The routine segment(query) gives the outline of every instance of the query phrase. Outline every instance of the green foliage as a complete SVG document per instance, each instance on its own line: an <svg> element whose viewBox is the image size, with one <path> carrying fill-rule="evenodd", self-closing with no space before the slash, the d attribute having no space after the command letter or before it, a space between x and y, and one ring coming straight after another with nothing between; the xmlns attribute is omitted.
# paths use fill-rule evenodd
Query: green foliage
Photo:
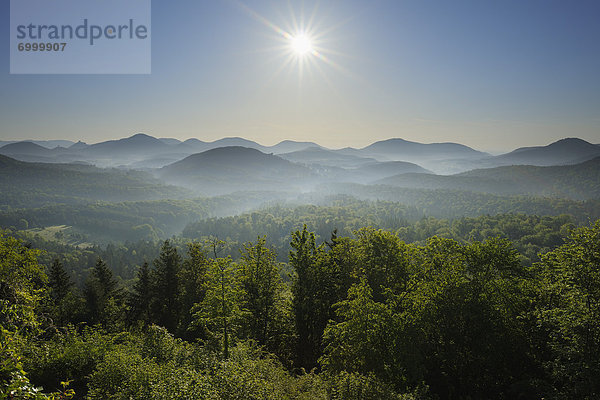
<svg viewBox="0 0 600 400"><path fill-rule="evenodd" d="M185 261L179 255L176 242L164 241L152 270L146 263L139 271L125 307L122 285L100 257L89 272L84 303L70 283L69 275L59 261L49 267L49 281L37 260L40 253L9 237L0 237L0 325L0 398L231 399L284 399L571 398L594 399L599 395L600 353L600 222L575 230L565 239L572 220L566 217L544 218L509 215L447 221L425 219L397 233L362 227L351 237L340 237L336 231L321 245L307 227L291 233L289 264L294 273L290 285L284 284L279 261L263 236L244 245L238 261L220 255L226 245L215 238L208 242L213 258L200 243L189 244ZM554 243L535 265L525 262L512 242L528 236L539 245ZM401 238L409 234L421 237L431 233L462 238L458 240L436 236L407 245ZM88 316L68 315L74 303L87 304ZM85 323L76 327L67 324L82 316ZM113 245L109 253L133 252ZM126 314L133 324L125 331Z"/></svg>
<svg viewBox="0 0 600 400"><path fill-rule="evenodd" d="M34 310L40 299L43 286L47 279L43 269L38 263L37 258L40 252L28 248L21 241L0 232L0 325L10 331L26 334L35 332L38 325Z"/></svg>
<svg viewBox="0 0 600 400"><path fill-rule="evenodd" d="M539 216L568 214L573 215L577 221L584 222L600 218L600 200L594 199L579 201L549 197L517 196L504 196L487 193L477 193L469 191L442 189L415 189L382 185L335 184L319 187L321 193L335 195L349 195L361 200L393 201L403 204L407 207L413 207L417 213L437 218L445 218L449 219L511 213L520 213Z"/></svg>
<svg viewBox="0 0 600 400"><path fill-rule="evenodd" d="M165 329L155 326L150 326L146 331L117 340L113 340L113 344L95 370L90 376L89 391L88 399L168 399L175 398L198 399L212 399L216 398L210 385L208 377L194 368L194 354L196 350L184 342L173 338Z"/></svg>
<svg viewBox="0 0 600 400"><path fill-rule="evenodd" d="M293 281L292 288L293 299L292 306L295 318L295 323L297 338L297 347L296 352L298 365L310 370L316 366L316 362L321 350L321 339L322 331L325 327L321 322L327 319L329 304L322 304L319 289L320 284L316 262L320 249L317 248L314 233L309 233L305 225L302 231L297 231L292 234L291 250L289 255L290 263L296 274Z"/></svg>
<svg viewBox="0 0 600 400"><path fill-rule="evenodd" d="M39 251L30 249L17 239L6 236L0 231L0 399L70 399L74 392L64 384L61 391L49 394L44 394L41 388L31 382L28 376L28 369L24 365L28 360L25 354L27 347L27 341L42 332L38 307L44 291L44 286L47 280L43 267L39 265L37 259Z"/></svg>
<svg viewBox="0 0 600 400"><path fill-rule="evenodd" d="M396 202L374 201L362 201L346 199L333 201L333 206L301 206L293 208L273 207L258 211L233 217L205 219L188 225L182 234L186 237L199 239L209 235L216 235L238 244L254 240L258 236L266 234L273 247L279 255L280 262L285 260L282 256L288 253L291 239L290 232L302 229L303 223L322 240L328 238L331 232L336 230L340 236L350 236L355 231L367 226L398 233L399 237L407 243L419 242L424 243L431 235L454 239L462 242L471 241L479 241L494 237L503 237L512 241L515 247L521 254L522 260L530 266L532 262L539 261L538 253L548 251L562 244L567 232L581 222L587 222L589 214L600 218L599 207L592 201L581 205L582 213L573 208L563 210L571 215L555 215L561 212L560 206L557 210L550 209L545 214L551 212L554 216L542 216L532 215L529 209L521 210L522 214L514 214L519 208L512 209L508 200L506 210L509 214L500 214L496 211L486 215L478 210L473 217L452 214L448 215L440 214L444 219L425 217L426 213ZM230 255L235 256L234 251Z"/></svg>
<svg viewBox="0 0 600 400"><path fill-rule="evenodd" d="M3 326L0 326L0 399L46 399L47 397L41 393L41 388L37 387L30 382L23 367L21 351L22 344L20 343L23 339L17 333L6 330Z"/></svg>
<svg viewBox="0 0 600 400"><path fill-rule="evenodd" d="M485 215L452 219L423 218L424 213L396 202L370 201L360 201L349 198L336 198L327 202L328 206L271 207L258 211L233 217L209 219L190 224L185 231L186 237L193 237L200 240L213 234L228 240L220 256L229 255L235 260L240 256L239 249L243 243L253 241L260 235L267 234L269 245L277 255L277 261L286 262L291 240L290 232L301 229L304 222L310 231L315 232L317 240L327 239L333 230L337 230L339 237L350 236L362 227L369 226L394 232L406 243L423 243L433 235L454 239L461 242L479 241L498 236L509 239L519 252L522 262L528 265L539 260L538 254L546 252L562 244L569 230L582 221L587 221L587 216L581 217L577 210L572 209L574 215L542 216L519 214ZM158 257L161 244L145 240L110 244L103 247L91 245L81 231L75 228L66 228L68 242L79 247L69 246L65 242L46 237L36 236L35 231L21 232L15 235L46 251L40 258L40 262L50 265L55 258L60 258L66 270L80 289L87 278L87 267L93 264L98 257L106 260L116 276L126 281L134 279L139 266ZM129 224L130 219L143 215L147 223L156 226L176 221L181 227L188 222L207 214L195 216L184 213L187 203L150 202L123 205L123 209L111 216L103 212L104 205L94 205L98 210L97 214L90 215L90 227L95 227L113 241L129 237L114 231L122 224ZM87 218L87 211L79 210L48 210L40 215L45 218L51 215L57 218ZM187 240L183 238L172 238L171 242L182 255L186 250ZM281 271L283 281L289 281L289 270L286 265ZM600 209L591 201L585 208L590 211ZM218 206L207 200L205 206L213 209ZM175 231L156 228L164 234ZM206 200L197 200L199 207ZM36 224L44 221L32 219ZM190 307L183 306L182 313ZM231 199L224 204L231 204Z"/></svg>
<svg viewBox="0 0 600 400"><path fill-rule="evenodd" d="M358 201L351 199L333 200L329 206L306 205L293 207L274 206L255 212L229 217L204 219L188 225L183 232L183 237L199 239L212 235L224 238L228 241L240 244L252 241L261 236L265 235L280 257L280 261L284 261L289 249L289 244L291 240L290 232L302 229L304 225L318 237L323 238L328 238L331 232L336 229L340 235L351 235L353 231L365 226L373 226L393 230L400 226L406 226L408 220L418 220L424 216L419 213L413 212L414 210L399 203Z"/></svg>
<svg viewBox="0 0 600 400"><path fill-rule="evenodd" d="M386 332L391 324L391 313L388 306L373 300L372 290L365 278L349 289L347 299L337 304L336 314L342 322L328 325L324 333L323 339L327 344L324 355L320 361L327 369L340 372L345 371L362 374L375 373L384 374L386 366L381 357L380 351L387 347Z"/></svg>
<svg viewBox="0 0 600 400"><path fill-rule="evenodd" d="M100 329L94 328L86 328L80 333L71 327L62 332L55 335L48 339L39 339L30 340L27 344L25 367L29 372L32 381L48 390L58 390L61 386L61 380L69 380L78 398L82 398L87 392L88 388L89 376L96 368L98 364L112 345L112 337Z"/></svg>
<svg viewBox="0 0 600 400"><path fill-rule="evenodd" d="M3 157L4 161L10 161L2 163L0 178L0 190L3 194L3 203L16 207L36 207L50 203L67 203L74 204L99 200L108 201L118 201L150 199L156 199L182 196L188 193L184 190L171 186L164 185L147 173L133 170L113 169L101 169L90 165L70 164L25 163Z"/></svg>
<svg viewBox="0 0 600 400"><path fill-rule="evenodd" d="M151 315L152 289L152 284L149 267L146 261L138 271L137 275L137 279L128 298L129 312L129 317L130 321L142 321L145 325L150 322Z"/></svg>
<svg viewBox="0 0 600 400"><path fill-rule="evenodd" d="M112 272L101 258L98 258L94 267L86 284L84 293L91 323L100 323L106 326L112 325L120 319L120 313L123 306L123 294Z"/></svg>
<svg viewBox="0 0 600 400"><path fill-rule="evenodd" d="M220 247L224 242L214 239L210 242L215 258L210 260L207 271L206 292L204 298L193 307L193 314L195 329L204 329L208 334L207 341L217 348L221 348L224 359L228 359L231 339L239 334L241 329L240 324L248 312L242 308L242 293L239 270L230 258L221 258L217 256Z"/></svg>
<svg viewBox="0 0 600 400"><path fill-rule="evenodd" d="M72 280L59 259L55 258L48 271L48 283L49 295L46 300L48 312L56 325L61 326L71 321L76 321L84 316L85 310L80 295L74 287Z"/></svg>
<svg viewBox="0 0 600 400"><path fill-rule="evenodd" d="M213 384L218 394L218 399L237 400L254 399L258 400L295 399L321 399L326 400L326 386L320 379L313 374L302 375L298 378L293 378L281 365L277 360L261 351L251 342L242 342L232 349L230 360L221 362L216 372Z"/></svg>
<svg viewBox="0 0 600 400"><path fill-rule="evenodd" d="M172 331L176 328L180 310L179 296L180 286L179 277L182 260L175 247L167 240L162 245L159 257L154 260L154 268L152 272L153 290L152 308L155 321L160 325Z"/></svg>
<svg viewBox="0 0 600 400"><path fill-rule="evenodd" d="M600 394L600 326L600 220L593 225L575 230L564 245L544 255L539 266L543 278L539 311L539 323L547 337L550 357L545 360L545 366L555 382L559 384L559 391L564 397L587 399L597 398Z"/></svg>
<svg viewBox="0 0 600 400"><path fill-rule="evenodd" d="M451 398L458 393L475 398L491 398L510 391L510 385L527 374L532 363L521 317L529 310L522 291L528 280L520 266L515 252L506 241L499 240L463 245L448 239L432 238L425 246L408 248L394 236L371 230L358 232L357 260L366 253L369 263L359 263L356 273L363 277L349 289L347 299L337 303L337 319L330 322L324 334L326 346L321 362L326 370L335 373L346 371L363 375L371 374L402 392L418 388L421 382L426 382L434 393L444 398Z"/></svg>
<svg viewBox="0 0 600 400"><path fill-rule="evenodd" d="M356 247L353 254L355 273L366 277L373 291L373 296L376 301L382 301L385 289L398 293L405 291L410 267L410 261L413 255L406 244L395 235L389 232L368 228L364 228L356 232Z"/></svg>
<svg viewBox="0 0 600 400"><path fill-rule="evenodd" d="M51 297L55 302L59 302L65 298L70 290L73 284L62 263L57 257L53 262L49 269L48 276L48 282L51 293Z"/></svg>
<svg viewBox="0 0 600 400"><path fill-rule="evenodd" d="M61 373L71 377L77 396L92 399L151 399L164 400L176 398L199 399L326 399L327 384L314 374L304 375L297 378L290 375L275 358L264 352L252 342L242 342L232 347L229 359L220 360L204 348L172 337L164 328L149 326L147 330L130 333L107 334L100 331L88 329L81 334L71 331L66 335L56 337L50 341L32 343L30 358L33 378L49 387L61 384L54 379L53 374Z"/></svg>
<svg viewBox="0 0 600 400"><path fill-rule="evenodd" d="M239 269L242 293L242 307L248 311L248 317L244 324L247 328L245 335L256 340L259 344L264 345L273 351L280 340L279 336L283 334L282 327L278 325L286 306L284 290L275 253L267 247L265 237L259 237L255 243L246 243L241 253L241 259L239 263Z"/></svg>
<svg viewBox="0 0 600 400"><path fill-rule="evenodd" d="M328 398L334 400L424 400L428 398L426 395L426 389L419 387L413 393L401 394L396 393L390 385L379 380L372 375L363 375L356 373L349 373L344 371L336 375L329 377Z"/></svg>
<svg viewBox="0 0 600 400"><path fill-rule="evenodd" d="M189 243L187 250L187 257L183 262L179 277L181 283L180 294L179 293L182 313L177 332L183 337L189 339L206 339L206 332L201 328L197 330L198 326L193 324L193 312L194 304L203 302L205 298L208 287L208 281L209 261L204 248L201 243Z"/></svg>
<svg viewBox="0 0 600 400"><path fill-rule="evenodd" d="M53 197L52 192L46 193L40 189L34 196L21 198L16 189L20 184L2 192L4 200L0 202L0 227L25 228L20 220L27 220L29 229L60 225L70 226L82 242L90 242L106 244L117 241L132 241L164 239L181 232L188 223L213 216L227 215L244 212L261 204L266 201L270 201L284 195L265 192L246 192L233 195L205 198L179 199L178 191L167 190L172 199L136 201L126 201L119 199L100 201L106 197L92 194L92 198L75 198ZM153 198L152 194L147 192L143 199ZM46 197L40 204L36 198L38 196ZM136 191L140 188L128 187L124 189ZM165 198L159 194L156 198Z"/></svg>

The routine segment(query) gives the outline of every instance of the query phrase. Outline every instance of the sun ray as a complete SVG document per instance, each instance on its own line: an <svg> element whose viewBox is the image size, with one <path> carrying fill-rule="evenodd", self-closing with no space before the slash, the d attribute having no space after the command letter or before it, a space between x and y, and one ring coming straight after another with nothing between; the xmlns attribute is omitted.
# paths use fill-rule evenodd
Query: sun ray
<svg viewBox="0 0 600 400"><path fill-rule="evenodd" d="M298 31L299 27L298 21L297 20L296 15L294 11L290 0L288 0L287 3L289 13L291 17L292 26L292 30L294 31Z"/></svg>
<svg viewBox="0 0 600 400"><path fill-rule="evenodd" d="M320 1L317 1L314 6L308 21L307 24L307 28L310 29L313 25L314 22L320 5Z"/></svg>

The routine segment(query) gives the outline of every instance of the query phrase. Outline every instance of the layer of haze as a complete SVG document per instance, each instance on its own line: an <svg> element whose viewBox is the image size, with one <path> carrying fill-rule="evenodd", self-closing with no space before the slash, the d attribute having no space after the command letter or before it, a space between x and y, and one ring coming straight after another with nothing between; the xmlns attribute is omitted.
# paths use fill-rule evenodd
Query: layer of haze
<svg viewBox="0 0 600 400"><path fill-rule="evenodd" d="M9 75L9 1L0 3L3 27L0 111L0 140L31 139L80 139L90 143L129 136L140 131L157 137L196 138L207 141L227 136L241 136L268 145L284 140L314 141L329 147L364 146L377 140L395 137L422 142L459 142L482 150L507 150L526 145L547 144L563 137L577 137L600 144L600 30L598 1L509 0L505 1L342 0L334 1L212 1L182 0L175 2L153 1L152 75ZM289 54L282 37L266 21L294 34L295 27L311 29L316 46L326 61L309 54L301 71L296 60L286 64Z"/></svg>

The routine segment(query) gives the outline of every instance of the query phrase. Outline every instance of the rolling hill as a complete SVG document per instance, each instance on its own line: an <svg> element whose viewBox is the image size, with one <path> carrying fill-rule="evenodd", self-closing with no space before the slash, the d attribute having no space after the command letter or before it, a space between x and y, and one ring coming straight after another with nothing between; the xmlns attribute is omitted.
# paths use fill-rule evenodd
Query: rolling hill
<svg viewBox="0 0 600 400"><path fill-rule="evenodd" d="M0 148L0 153L4 155L30 155L45 156L49 156L53 154L52 150L42 146L29 141L22 141L24 142L19 142L7 144Z"/></svg>
<svg viewBox="0 0 600 400"><path fill-rule="evenodd" d="M325 149L317 144L313 142L301 142L289 140L285 140L280 142L273 146L268 147L267 149L275 154L280 155L285 153L289 153L299 151L306 149L312 148Z"/></svg>
<svg viewBox="0 0 600 400"><path fill-rule="evenodd" d="M419 165L403 161L388 161L384 162L374 163L361 166L352 172L363 175L376 177L379 176L391 176L399 174L418 173L432 173Z"/></svg>
<svg viewBox="0 0 600 400"><path fill-rule="evenodd" d="M110 169L101 169L93 166L76 164L32 163L20 161L0 155L0 205L14 207L36 207L47 204L58 203L80 203L100 201L116 201L147 200L171 198L180 198L189 194L182 189L167 186L159 182L149 174L137 171Z"/></svg>
<svg viewBox="0 0 600 400"><path fill-rule="evenodd" d="M545 146L527 147L517 149L509 153L494 157L494 163L504 165L525 165L548 166L580 163L587 160L600 156L600 148L595 145L581 139L575 138L566 138Z"/></svg>
<svg viewBox="0 0 600 400"><path fill-rule="evenodd" d="M51 149L58 147L62 147L65 148L69 147L75 143L68 140L21 140L1 141L0 139L0 147L2 147L9 144L23 142L30 142L41 146L46 148Z"/></svg>
<svg viewBox="0 0 600 400"><path fill-rule="evenodd" d="M386 157L392 160L434 159L436 160L474 158L480 158L488 156L488 153L481 152L464 145L455 143L434 143L428 144L413 142L398 138L395 138L376 142L368 146L361 149L362 153L377 155Z"/></svg>
<svg viewBox="0 0 600 400"><path fill-rule="evenodd" d="M445 176L426 174L402 174L380 180L375 183L410 188L463 190L506 195L514 195L518 194L567 198L578 200L595 199L600 198L600 157L575 165L542 167L524 165L499 167L487 169L480 169L454 175Z"/></svg>
<svg viewBox="0 0 600 400"><path fill-rule="evenodd" d="M376 142L361 149L346 148L335 151L341 154L374 158L380 161L402 161L415 163L423 167L436 173L443 173L447 174L461 172L470 169L466 166L476 163L480 160L490 157L489 154L475 150L465 145L454 143L434 143L428 144L409 141L398 138L385 140Z"/></svg>
<svg viewBox="0 0 600 400"><path fill-rule="evenodd" d="M350 148L331 150L312 142L301 142L286 140L272 146L265 146L250 140L239 137L229 137L209 142L205 142L194 138L182 141L170 138L157 138L140 133L127 138L106 141L90 145L82 142L58 141L45 141L1 142L0 153L22 161L52 163L86 163L103 167L121 167L139 169L159 168L181 160L191 155L200 153L213 149L227 147L243 147L278 155L292 162L329 167L356 168L367 163L377 161L381 162L398 161L410 162L439 174L454 174L471 170L509 165L531 165L544 166L574 164L580 163L600 155L600 146L575 138L567 138L546 146L528 147L517 149L511 152L497 156L492 156L458 143L434 143L428 144L413 142L398 138L379 141L360 149ZM69 146L48 148L61 142Z"/></svg>
<svg viewBox="0 0 600 400"><path fill-rule="evenodd" d="M376 162L375 159L340 153L318 147L310 147L297 151L281 154L279 156L289 161L307 164L319 164L317 165L355 168L360 165Z"/></svg>
<svg viewBox="0 0 600 400"><path fill-rule="evenodd" d="M157 175L166 182L176 184L195 189L203 193L220 194L246 190L274 190L293 187L297 188L309 183L315 176L309 169L274 155L263 153L257 150L239 146L217 148L189 156L182 160L167 166L157 171Z"/></svg>
<svg viewBox="0 0 600 400"><path fill-rule="evenodd" d="M120 156L120 155L137 156L141 154L158 154L167 151L169 145L160 140L145 134L139 133L127 138L107 141L91 145L84 150L85 154L99 155L106 157L107 155Z"/></svg>

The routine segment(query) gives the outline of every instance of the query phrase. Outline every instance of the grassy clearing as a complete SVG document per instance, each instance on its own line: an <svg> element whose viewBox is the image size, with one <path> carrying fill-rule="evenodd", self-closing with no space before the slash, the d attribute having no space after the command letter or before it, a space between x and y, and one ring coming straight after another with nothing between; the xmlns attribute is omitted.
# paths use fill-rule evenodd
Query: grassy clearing
<svg viewBox="0 0 600 400"><path fill-rule="evenodd" d="M85 241L85 237L76 231L73 227L66 225L56 225L42 228L29 229L24 231L30 234L39 236L43 239L49 241L53 241L74 246L81 249L92 247L93 244Z"/></svg>

